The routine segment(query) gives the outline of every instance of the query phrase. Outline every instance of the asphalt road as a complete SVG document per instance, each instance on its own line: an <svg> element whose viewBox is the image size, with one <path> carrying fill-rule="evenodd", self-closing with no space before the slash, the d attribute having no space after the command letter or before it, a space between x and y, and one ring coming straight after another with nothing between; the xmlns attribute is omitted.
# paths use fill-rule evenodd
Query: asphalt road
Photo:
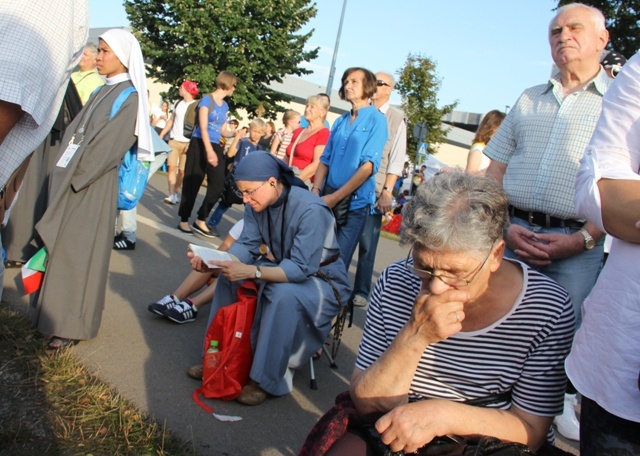
<svg viewBox="0 0 640 456"><path fill-rule="evenodd" d="M202 310L195 322L179 325L147 311L148 304L174 291L190 270L186 255L188 242L217 246L219 239L211 243L201 238L180 233L176 228L178 207L165 204L166 178L164 174L155 174L138 209L138 238L135 251L114 251L111 258L106 305L99 334L96 339L82 342L73 348L76 356L97 375L146 412L172 433L192 443L194 449L204 455L295 455L315 422L331 406L336 395L347 389L363 327L365 310L356 308L353 327L345 329L337 360L338 368L333 370L324 357L315 362L318 390L309 389L309 367L302 368L294 378L294 390L291 395L270 399L260 406L249 407L233 402L206 400L216 413L242 416L239 422L220 422L200 408L192 399L192 393L200 384L186 376L187 368L200 362L201 347L208 315L208 306ZM407 251L392 240L381 238L373 278L374 282L385 266L406 256ZM19 297L12 279L18 270L9 269L5 275L5 300L26 304L28 300ZM227 212L219 228L223 237L243 213L235 207ZM351 280L355 269L355 258L350 268ZM204 194L204 187L196 204L197 208Z"/></svg>

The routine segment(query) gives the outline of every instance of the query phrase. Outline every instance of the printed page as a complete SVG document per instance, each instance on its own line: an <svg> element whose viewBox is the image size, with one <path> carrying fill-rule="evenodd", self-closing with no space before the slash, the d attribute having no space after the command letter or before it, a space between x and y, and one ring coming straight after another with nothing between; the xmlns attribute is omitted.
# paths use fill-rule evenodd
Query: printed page
<svg viewBox="0 0 640 456"><path fill-rule="evenodd" d="M218 267L210 264L209 265L209 261L228 261L232 260L231 256L226 252L220 251L216 249L201 246L193 244L189 244L191 251L197 256L204 260L208 267L212 268L216 268Z"/></svg>

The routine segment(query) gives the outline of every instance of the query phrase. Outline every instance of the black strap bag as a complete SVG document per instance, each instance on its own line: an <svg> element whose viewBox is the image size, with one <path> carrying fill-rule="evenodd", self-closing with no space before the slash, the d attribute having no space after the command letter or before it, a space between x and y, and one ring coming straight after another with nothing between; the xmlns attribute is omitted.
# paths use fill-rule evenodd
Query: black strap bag
<svg viewBox="0 0 640 456"><path fill-rule="evenodd" d="M229 207L235 204L243 204L243 199L239 190L236 184L234 174L233 172L226 172L223 188L223 191L221 195L221 201Z"/></svg>
<svg viewBox="0 0 640 456"><path fill-rule="evenodd" d="M337 225L340 226L346 224L351 200L351 193L335 205L332 209L333 214ZM324 189L323 195L333 194L337 189L325 184Z"/></svg>

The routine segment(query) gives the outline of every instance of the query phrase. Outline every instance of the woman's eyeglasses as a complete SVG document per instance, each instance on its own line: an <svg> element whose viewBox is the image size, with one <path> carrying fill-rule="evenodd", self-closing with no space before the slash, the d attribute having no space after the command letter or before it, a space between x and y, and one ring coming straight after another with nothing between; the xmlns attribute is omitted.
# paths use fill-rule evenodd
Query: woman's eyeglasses
<svg viewBox="0 0 640 456"><path fill-rule="evenodd" d="M437 278L445 284L454 287L463 287L468 286L473 282L485 265L491 254L492 250L490 250L487 256L477 269L468 274L467 277L458 277L436 274L431 270L422 269L414 267L413 264L409 264L409 259L412 258L412 253L413 249L410 250L404 264L405 267L421 279L426 280L430 280Z"/></svg>
<svg viewBox="0 0 640 456"><path fill-rule="evenodd" d="M253 197L254 193L264 186L268 181L264 182L254 189L249 191L245 191L235 190L234 193L240 198L249 197Z"/></svg>

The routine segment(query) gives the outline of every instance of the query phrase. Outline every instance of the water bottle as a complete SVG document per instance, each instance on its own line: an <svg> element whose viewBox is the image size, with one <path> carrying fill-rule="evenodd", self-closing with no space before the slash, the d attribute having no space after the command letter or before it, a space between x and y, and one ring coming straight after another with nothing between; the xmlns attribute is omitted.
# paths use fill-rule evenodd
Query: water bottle
<svg viewBox="0 0 640 456"><path fill-rule="evenodd" d="M219 345L217 340L211 340L210 345L205 354L204 359L204 364L205 368L210 372L212 372L216 370L219 364Z"/></svg>
<svg viewBox="0 0 640 456"><path fill-rule="evenodd" d="M218 349L219 344L217 340L211 340L210 342L210 346L207 351L207 353L215 353L219 352L219 347Z"/></svg>

